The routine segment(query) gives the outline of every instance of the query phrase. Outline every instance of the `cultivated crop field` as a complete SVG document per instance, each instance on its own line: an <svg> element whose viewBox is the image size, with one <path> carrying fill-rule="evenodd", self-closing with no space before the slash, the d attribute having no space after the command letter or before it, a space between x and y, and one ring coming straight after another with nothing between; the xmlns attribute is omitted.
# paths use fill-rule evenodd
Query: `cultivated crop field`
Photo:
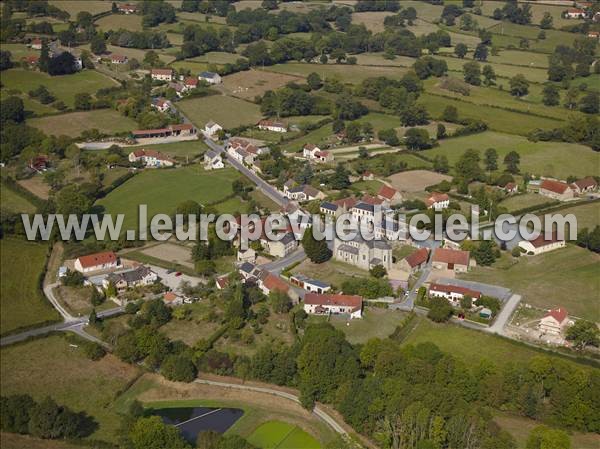
<svg viewBox="0 0 600 449"><path fill-rule="evenodd" d="M262 117L259 106L253 103L232 97L219 95L210 96L181 101L178 105L181 109L197 127L203 128L206 122L212 120L218 123L225 128L233 128L242 125L248 125L257 123Z"/></svg>
<svg viewBox="0 0 600 449"><path fill-rule="evenodd" d="M426 187L439 183L445 180L451 181L449 180L453 179L449 176L434 172L425 170L413 170L394 174L388 177L394 188L404 192L420 192L424 191Z"/></svg>
<svg viewBox="0 0 600 449"><path fill-rule="evenodd" d="M262 96L268 90L274 90L281 87L290 82L299 82L303 80L299 77L258 70L250 70L228 75L223 78L223 85L229 94L233 96L248 100L253 100L257 95Z"/></svg>
<svg viewBox="0 0 600 449"><path fill-rule="evenodd" d="M195 165L177 169L164 169L146 170L126 182L97 203L104 208L106 213L116 214L121 213L125 214L123 225L125 229L137 229L138 215L138 205L145 203L148 207L148 217L160 213L171 214L179 203L188 200L194 200L202 204L215 202L223 198L232 192L231 183L240 176L234 169L225 169L206 172L201 166Z"/></svg>
<svg viewBox="0 0 600 449"><path fill-rule="evenodd" d="M93 70L86 70L69 75L57 76L50 76L42 72L19 69L10 69L2 72L2 83L4 88L11 89L16 89L26 93L43 85L59 100L63 101L66 105L72 107L74 103L75 94L83 92L93 94L100 88L112 87L118 84L115 81L104 75Z"/></svg>
<svg viewBox="0 0 600 449"><path fill-rule="evenodd" d="M102 133L113 135L119 133L132 131L137 128L137 123L129 117L125 117L118 112L112 109L99 109L97 110L76 112L58 115L54 115L31 119L29 124L49 135L66 135L72 137L77 137L84 131L93 129L97 129Z"/></svg>
<svg viewBox="0 0 600 449"><path fill-rule="evenodd" d="M21 328L58 320L60 317L38 288L40 280L46 261L47 245L9 238L5 238L0 241L0 276L2 280L0 287L0 301L2 312L0 316L0 334L4 335Z"/></svg>

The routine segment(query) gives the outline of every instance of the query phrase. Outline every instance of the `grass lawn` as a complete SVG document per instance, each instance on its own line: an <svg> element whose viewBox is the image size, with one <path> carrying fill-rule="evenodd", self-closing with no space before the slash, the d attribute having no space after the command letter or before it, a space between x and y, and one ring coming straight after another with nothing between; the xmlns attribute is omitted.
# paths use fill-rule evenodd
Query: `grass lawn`
<svg viewBox="0 0 600 449"><path fill-rule="evenodd" d="M343 82L358 84L367 78L383 76L393 79L401 79L408 70L397 67L372 67L355 65L335 64L325 64L293 63L287 63L285 64L276 64L265 69L270 71L305 77L312 72L318 73L323 79L329 77L337 77Z"/></svg>
<svg viewBox="0 0 600 449"><path fill-rule="evenodd" d="M385 338L392 334L398 325L406 315L406 312L395 310L391 310L375 307L367 307L364 311L362 319L356 319L350 320L344 317L338 316L331 316L328 322L338 329L344 332L347 340L353 344L362 344L373 338ZM321 319L323 317L315 317Z"/></svg>
<svg viewBox="0 0 600 449"><path fill-rule="evenodd" d="M340 288L343 282L348 279L356 277L368 277L368 272L366 271L345 263L331 259L321 264L316 264L307 259L295 267L291 271L292 274L303 274L314 279L329 283L334 286Z"/></svg>
<svg viewBox="0 0 600 449"><path fill-rule="evenodd" d="M48 3L68 12L74 20L79 12L84 11L91 13L92 15L111 10L111 3L109 2L98 0L50 0Z"/></svg>
<svg viewBox="0 0 600 449"><path fill-rule="evenodd" d="M566 248L535 256L524 256L518 259L518 263L502 267L480 267L460 277L465 279L504 286L523 296L523 302L545 309L560 307L565 307L572 316L600 322L600 309L598 305L598 291L600 291L600 256L585 249L569 244Z"/></svg>
<svg viewBox="0 0 600 449"><path fill-rule="evenodd" d="M137 128L137 123L131 118L122 116L120 113L112 109L98 109L98 110L75 112L65 114L48 116L28 120L28 124L50 135L66 135L72 137L79 137L84 130L98 129L102 133L110 135L123 132L127 132Z"/></svg>
<svg viewBox="0 0 600 449"><path fill-rule="evenodd" d="M279 211L280 207L277 203L268 197L262 192L257 190L253 190L250 194L250 197L254 199L258 203L260 207L267 209L271 211Z"/></svg>
<svg viewBox="0 0 600 449"><path fill-rule="evenodd" d="M140 31L143 29L142 24L142 16L137 14L131 14L127 15L123 14L112 14L98 19L95 23L100 29L104 31L124 29L130 31Z"/></svg>
<svg viewBox="0 0 600 449"><path fill-rule="evenodd" d="M305 143L312 143L316 145L326 142L333 133L331 124L327 124L323 126L295 139L288 141L282 145L280 147L283 152L292 152L292 153L301 151Z"/></svg>
<svg viewBox="0 0 600 449"><path fill-rule="evenodd" d="M94 70L86 70L69 75L57 76L51 76L45 73L35 71L19 69L10 69L2 72L2 81L3 87L10 89L17 89L25 93L36 88L43 84L58 100L62 100L68 107L73 107L75 95L83 92L94 94L98 89L115 86L116 82L104 75Z"/></svg>
<svg viewBox="0 0 600 449"><path fill-rule="evenodd" d="M497 412L493 420L503 429L509 432L516 440L518 449L525 449L528 436L533 429L541 424L540 422L523 417L513 415L509 413ZM600 436L592 433L586 433L572 432L570 435L572 448L581 449L597 449L600 445Z"/></svg>
<svg viewBox="0 0 600 449"><path fill-rule="evenodd" d="M25 448L30 449L82 449L81 445L77 443L70 443L60 440L51 440L39 439L24 435L8 433L0 433L0 446L4 449L21 449Z"/></svg>
<svg viewBox="0 0 600 449"><path fill-rule="evenodd" d="M23 327L31 327L35 325L58 320L60 317L38 288L38 283L46 262L47 245L20 240L4 238L0 242L0 270L2 282L0 288L0 303L2 311L0 315L0 334L5 334Z"/></svg>
<svg viewBox="0 0 600 449"><path fill-rule="evenodd" d="M482 156L486 148L492 147L496 149L499 155L500 162L507 153L513 150L517 151L521 157L520 168L522 172L527 172L538 175L550 175L564 179L570 175L581 177L592 175L600 175L600 154L583 145L560 142L530 142L524 137L496 132L488 131L474 135L448 139L441 141L440 146L433 149L424 151L423 154L432 158L436 155L441 154L446 155L451 165L455 163L466 150L470 148L479 149Z"/></svg>
<svg viewBox="0 0 600 449"><path fill-rule="evenodd" d="M220 124L225 128L231 128L243 125L256 124L262 117L259 106L249 102L228 96L216 95L211 96L186 100L179 102L178 106L190 119L197 127L203 128L206 122L212 120Z"/></svg>
<svg viewBox="0 0 600 449"><path fill-rule="evenodd" d="M146 170L130 179L97 203L100 206L104 207L106 213L117 214L125 214L123 229L137 229L138 221L138 205L146 204L148 208L148 219L159 213L169 214L173 213L177 205L186 200L194 200L202 204L211 203L223 198L232 192L231 183L240 175L233 169L225 169L206 172L198 165L175 169L164 169Z"/></svg>
<svg viewBox="0 0 600 449"><path fill-rule="evenodd" d="M162 326L160 330L172 340L180 340L192 347L199 339L210 337L220 326L218 322L210 322L205 318L212 306L206 301L202 301L191 304L182 306L190 311L190 316L188 320L181 320L173 319L168 323Z"/></svg>
<svg viewBox="0 0 600 449"><path fill-rule="evenodd" d="M459 112L459 116L463 118L478 119L482 119L487 122L489 128L495 131L521 135L526 135L531 131L538 128L547 129L551 129L562 126L564 122L560 120L543 117L532 116L523 113L510 111L496 107L480 105L476 105L467 101L444 97L428 93L424 93L419 98L418 102L426 107L427 109L434 118L440 117L444 109L448 106L455 106Z"/></svg>
<svg viewBox="0 0 600 449"><path fill-rule="evenodd" d="M2 395L28 393L38 401L49 395L60 404L66 405L76 411L84 411L93 417L100 427L89 438L116 442L118 428L121 424L121 418L116 414L113 403L117 393L136 377L138 373L137 368L118 360L115 356L109 355L96 362L89 360L83 353L82 348L71 346L65 335L53 335L48 337L2 348L1 381Z"/></svg>
<svg viewBox="0 0 600 449"><path fill-rule="evenodd" d="M443 351L451 354L455 357L462 360L467 364L472 366L477 364L482 360L487 360L499 365L511 363L527 363L534 356L546 353L519 344L510 340L476 330L469 329L458 325L435 323L424 317L417 317L416 325L404 339L403 344L415 344L427 342L434 343ZM576 364L580 369L587 369L586 365ZM553 356L547 353L548 358Z"/></svg>
<svg viewBox="0 0 600 449"><path fill-rule="evenodd" d="M562 209L551 214L557 213L562 215L573 214L576 216L578 229L588 228L590 231L596 226L600 225L600 204L596 201L595 203L585 204Z"/></svg>
<svg viewBox="0 0 600 449"><path fill-rule="evenodd" d="M320 449L322 446L317 440L297 426L285 422L277 421L268 421L258 427L248 438L248 442L263 449Z"/></svg>
<svg viewBox="0 0 600 449"><path fill-rule="evenodd" d="M359 195L366 192L374 195L379 191L383 184L381 181L375 180L369 180L365 181L359 181L354 183L349 187L353 190Z"/></svg>
<svg viewBox="0 0 600 449"><path fill-rule="evenodd" d="M491 63L516 65L523 66L527 68L533 67L542 68L548 68L548 55L544 54L517 50L501 50L497 56L489 54L487 60ZM526 73L523 74L527 77Z"/></svg>
<svg viewBox="0 0 600 449"><path fill-rule="evenodd" d="M506 207L509 213L515 211L525 208L532 207L538 205L546 204L551 201L548 197L533 193L525 193L523 194L511 196L504 200L499 203L499 207Z"/></svg>
<svg viewBox="0 0 600 449"><path fill-rule="evenodd" d="M393 258L394 256L398 262L411 254L417 250L416 248L410 245L404 245L400 246L397 246L393 248Z"/></svg>
<svg viewBox="0 0 600 449"><path fill-rule="evenodd" d="M500 78L507 78L505 79L497 79L496 84L504 84L504 88L508 90L508 78L511 78L518 74L523 74L528 81L535 83L545 83L548 79L547 71L544 65L536 65L534 61L541 59L540 56L534 57L526 66L509 64L502 64L509 58L502 59L503 50L495 59L481 63L481 66L486 65L492 66L496 75ZM435 57L445 60L448 66L449 71L458 72L462 73L464 64L473 60L468 56L463 59L452 56L438 56ZM459 79L464 79L461 74Z"/></svg>
<svg viewBox="0 0 600 449"><path fill-rule="evenodd" d="M33 213L36 211L36 207L24 197L3 183L0 187L0 209L16 213Z"/></svg>
<svg viewBox="0 0 600 449"><path fill-rule="evenodd" d="M171 156L177 158L193 160L194 158L202 156L208 148L202 140L198 140L196 141L184 141L152 145L151 149ZM142 149L144 146L140 146Z"/></svg>

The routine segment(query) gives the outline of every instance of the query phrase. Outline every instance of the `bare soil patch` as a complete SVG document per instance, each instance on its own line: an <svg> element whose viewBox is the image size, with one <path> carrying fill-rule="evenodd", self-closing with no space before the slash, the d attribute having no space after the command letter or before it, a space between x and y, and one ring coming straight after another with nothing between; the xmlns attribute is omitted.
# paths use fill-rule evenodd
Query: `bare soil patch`
<svg viewBox="0 0 600 449"><path fill-rule="evenodd" d="M296 76L278 73L255 70L240 72L223 77L223 87L229 94L243 99L252 100L258 95L262 95L268 90L274 90L292 81L299 81L303 79Z"/></svg>
<svg viewBox="0 0 600 449"><path fill-rule="evenodd" d="M194 266L191 256L191 250L181 245L170 243L164 243L141 250L141 252L149 256L191 268Z"/></svg>
<svg viewBox="0 0 600 449"><path fill-rule="evenodd" d="M47 200L49 196L50 187L44 182L42 176L37 175L31 178L18 181L19 184L31 192L35 195L42 199Z"/></svg>
<svg viewBox="0 0 600 449"><path fill-rule="evenodd" d="M451 176L441 174L426 170L414 170L394 174L388 177L389 180L394 188L403 192L421 192L427 187L438 183L445 180L451 181Z"/></svg>

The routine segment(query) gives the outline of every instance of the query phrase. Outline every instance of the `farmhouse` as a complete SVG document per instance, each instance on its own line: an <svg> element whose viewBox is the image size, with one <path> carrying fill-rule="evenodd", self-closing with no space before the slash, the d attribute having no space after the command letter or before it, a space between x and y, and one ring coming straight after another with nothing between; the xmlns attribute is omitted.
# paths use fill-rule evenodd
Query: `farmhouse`
<svg viewBox="0 0 600 449"><path fill-rule="evenodd" d="M290 289L290 287L287 283L277 276L268 272L266 276L263 280L259 278L258 285L262 292L266 295L274 291L279 291L287 294Z"/></svg>
<svg viewBox="0 0 600 449"><path fill-rule="evenodd" d="M358 318L362 318L362 297L357 295L327 294L307 293L304 298L304 309L306 313L319 315L340 314L349 314L351 319Z"/></svg>
<svg viewBox="0 0 600 449"><path fill-rule="evenodd" d="M220 84L222 81L221 76L218 74L213 72L203 71L198 75L198 79L206 82L210 84Z"/></svg>
<svg viewBox="0 0 600 449"><path fill-rule="evenodd" d="M243 262L255 263L257 255L255 250L251 248L249 248L245 250L238 250L237 253L237 261L240 262L245 263Z"/></svg>
<svg viewBox="0 0 600 449"><path fill-rule="evenodd" d="M574 192L572 188L567 184L563 182L555 180L548 179L544 179L541 184L539 190L539 194L547 197L561 201L565 201L574 198Z"/></svg>
<svg viewBox="0 0 600 449"><path fill-rule="evenodd" d="M322 199L326 196L322 192L315 188L309 185L304 184L296 187L289 188L284 185L284 193L287 198L291 200L295 200L300 202L313 200L316 199Z"/></svg>
<svg viewBox="0 0 600 449"><path fill-rule="evenodd" d="M460 306L460 301L466 296L468 296L475 302L481 298L481 294L480 292L465 287L432 283L429 287L429 297L441 297L447 299L453 306L458 307Z"/></svg>
<svg viewBox="0 0 600 449"><path fill-rule="evenodd" d="M119 260L114 252L110 251L95 253L80 257L75 260L74 269L82 273L86 273L104 270L113 270L118 268L119 264Z"/></svg>
<svg viewBox="0 0 600 449"><path fill-rule="evenodd" d="M321 294L326 292L330 290L331 288L330 284L317 280L309 278L301 274L297 274L290 277L291 284L299 287L310 292Z"/></svg>
<svg viewBox="0 0 600 449"><path fill-rule="evenodd" d="M362 180L365 181L374 180L375 177L373 173L372 172L367 170L362 175Z"/></svg>
<svg viewBox="0 0 600 449"><path fill-rule="evenodd" d="M565 18L572 19L581 19L585 18L585 10L577 8L570 8L566 10L564 14Z"/></svg>
<svg viewBox="0 0 600 449"><path fill-rule="evenodd" d="M433 253L432 260L432 266L436 269L441 269L452 270L456 272L465 272L469 270L470 256L469 251L457 250L442 248L436 248Z"/></svg>
<svg viewBox="0 0 600 449"><path fill-rule="evenodd" d="M592 177L587 177L576 181L572 183L570 187L576 194L580 195L584 193L594 192L598 187L597 181Z"/></svg>
<svg viewBox="0 0 600 449"><path fill-rule="evenodd" d="M267 243L268 249L269 254L275 257L284 257L289 254L297 248L298 242L292 232L288 232L283 235L279 240L264 240L265 243Z"/></svg>
<svg viewBox="0 0 600 449"><path fill-rule="evenodd" d="M190 90L196 88L198 84L198 79L193 77L186 77L183 84L186 90Z"/></svg>
<svg viewBox="0 0 600 449"><path fill-rule="evenodd" d="M402 195L395 189L387 185L383 185L377 194L378 198L382 199L392 205L399 203L402 199Z"/></svg>
<svg viewBox="0 0 600 449"><path fill-rule="evenodd" d="M526 253L532 255L536 255L555 250L556 249L563 248L567 245L564 239L559 239L556 233L552 233L552 234L548 239L542 232L537 238L528 241L526 240L519 242L519 247L523 249Z"/></svg>
<svg viewBox="0 0 600 449"><path fill-rule="evenodd" d="M320 148L315 145L311 144L306 144L303 148L303 157L311 161L321 163L329 163L333 162L334 158L333 153L326 151L321 150Z"/></svg>
<svg viewBox="0 0 600 449"><path fill-rule="evenodd" d="M222 126L221 126L217 123L213 121L208 121L205 125L203 133L208 137L213 138L211 137L216 136L219 131L223 130Z"/></svg>
<svg viewBox="0 0 600 449"><path fill-rule="evenodd" d="M205 170L221 169L224 168L224 165L221 154L218 153L212 150L208 150L204 155L204 166Z"/></svg>
<svg viewBox="0 0 600 449"><path fill-rule="evenodd" d="M588 39L589 38L600 40L600 32L596 31L589 31L587 35Z"/></svg>
<svg viewBox="0 0 600 449"><path fill-rule="evenodd" d="M37 50L41 50L43 42L42 41L40 38L36 38L31 41L30 46L33 49Z"/></svg>
<svg viewBox="0 0 600 449"><path fill-rule="evenodd" d="M39 61L39 56L35 55L31 55L23 58L23 61L31 68L33 68L38 65Z"/></svg>
<svg viewBox="0 0 600 449"><path fill-rule="evenodd" d="M360 201L361 202L374 206L379 206L379 205L387 207L388 203L385 199L377 197L374 197L367 194L364 194Z"/></svg>
<svg viewBox="0 0 600 449"><path fill-rule="evenodd" d="M167 156L157 151L153 150L147 150L144 149L131 152L128 157L129 161L133 163L141 161L146 167L170 167L174 165L175 161L171 159Z"/></svg>
<svg viewBox="0 0 600 449"><path fill-rule="evenodd" d="M365 270L368 270L378 265L382 265L388 271L392 265L392 249L389 243L383 240L365 240L359 235L353 240L345 241L335 237L334 244L333 255L334 259L353 265Z"/></svg>
<svg viewBox="0 0 600 449"><path fill-rule="evenodd" d="M403 259L398 263L398 267L403 270L412 273L419 271L427 262L430 253L429 249L425 248L421 248L419 249Z"/></svg>
<svg viewBox="0 0 600 449"><path fill-rule="evenodd" d="M49 160L48 156L44 155L39 155L28 160L28 165L27 165L29 169L37 172L41 172L46 171L49 165Z"/></svg>
<svg viewBox="0 0 600 449"><path fill-rule="evenodd" d="M125 14L135 14L137 11L137 5L133 4L123 3L121 3L117 5L117 7L118 11Z"/></svg>
<svg viewBox="0 0 600 449"><path fill-rule="evenodd" d="M428 209L432 209L437 211L440 210L445 209L449 207L449 196L445 193L433 192L425 202L428 208Z"/></svg>
<svg viewBox="0 0 600 449"><path fill-rule="evenodd" d="M504 191L508 194L511 194L518 193L518 188L516 183L512 182L508 182L504 187Z"/></svg>
<svg viewBox="0 0 600 449"><path fill-rule="evenodd" d="M165 69L155 68L151 70L151 77L153 80L164 81L172 81L173 79L173 70L171 69Z"/></svg>
<svg viewBox="0 0 600 449"><path fill-rule="evenodd" d="M121 294L129 288L134 288L134 287L151 285L158 280L157 274L147 267L141 266L134 269L117 273L110 273L102 282L104 288L107 289L111 283L115 286L117 293Z"/></svg>
<svg viewBox="0 0 600 449"><path fill-rule="evenodd" d="M282 122L275 121L264 119L265 120L261 120L258 124L258 128L262 130L266 130L270 131L283 133L287 132L288 128L286 124Z"/></svg>
<svg viewBox="0 0 600 449"><path fill-rule="evenodd" d="M164 113L170 110L171 106L171 105L170 101L165 98L159 97L154 99L153 99L151 104L153 108L157 110L162 113Z"/></svg>
<svg viewBox="0 0 600 449"><path fill-rule="evenodd" d="M111 57L111 63L114 64L126 64L128 61L128 57L124 55L116 54L112 54Z"/></svg>
<svg viewBox="0 0 600 449"><path fill-rule="evenodd" d="M539 325L539 329L542 333L552 335L561 335L564 330L569 323L567 310L559 307L559 308L551 310L541 319Z"/></svg>

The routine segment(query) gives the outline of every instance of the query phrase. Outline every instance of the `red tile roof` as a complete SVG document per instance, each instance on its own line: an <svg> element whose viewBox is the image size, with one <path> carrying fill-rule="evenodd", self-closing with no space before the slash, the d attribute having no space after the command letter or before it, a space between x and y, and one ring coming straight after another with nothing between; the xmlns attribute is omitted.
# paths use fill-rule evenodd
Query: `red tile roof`
<svg viewBox="0 0 600 449"><path fill-rule="evenodd" d="M218 277L216 280L216 283L219 288L222 289L226 288L229 284L229 278L226 274L225 276Z"/></svg>
<svg viewBox="0 0 600 449"><path fill-rule="evenodd" d="M434 250L432 261L435 262L439 262L451 264L455 264L468 266L470 254L469 251L455 250L444 248L438 248Z"/></svg>
<svg viewBox="0 0 600 449"><path fill-rule="evenodd" d="M339 207L346 207L344 208L348 209L352 208L357 202L356 198L351 197L347 197L349 198L344 198L339 200L333 201L333 204L337 205Z"/></svg>
<svg viewBox="0 0 600 449"><path fill-rule="evenodd" d="M429 249L425 248L421 248L414 252L405 258L405 259L411 268L418 266L426 262L428 258L429 254Z"/></svg>
<svg viewBox="0 0 600 449"><path fill-rule="evenodd" d="M289 285L281 279L273 274L269 274L264 280L263 283L264 287L271 292L277 290L282 292L287 293L289 289Z"/></svg>
<svg viewBox="0 0 600 449"><path fill-rule="evenodd" d="M198 79L194 77L188 77L184 80L184 84L187 86L197 86L198 82Z"/></svg>
<svg viewBox="0 0 600 449"><path fill-rule="evenodd" d="M549 317L553 317L558 323L562 323L568 316L568 312L563 308L558 308L552 310L545 315L544 318Z"/></svg>
<svg viewBox="0 0 600 449"><path fill-rule="evenodd" d="M393 188L386 185L383 185L380 189L377 195L385 198L389 200L393 199L394 195L396 195L398 191Z"/></svg>
<svg viewBox="0 0 600 449"><path fill-rule="evenodd" d="M261 126L277 127L286 128L287 126L282 122L274 121L266 119L262 119L264 120L259 121L258 125Z"/></svg>
<svg viewBox="0 0 600 449"><path fill-rule="evenodd" d="M172 75L173 72L172 69L152 69L151 72L152 74L161 75Z"/></svg>
<svg viewBox="0 0 600 449"><path fill-rule="evenodd" d="M360 309L362 306L362 297L358 295L329 294L306 293L304 299L304 304L323 306L327 305L332 306L342 306L351 307L354 309Z"/></svg>
<svg viewBox="0 0 600 449"><path fill-rule="evenodd" d="M164 300L168 302L172 302L176 300L177 299L177 295L176 295L172 292L166 292L164 295Z"/></svg>
<svg viewBox="0 0 600 449"><path fill-rule="evenodd" d="M594 189L598 185L596 181L593 177L588 177L578 180L573 183L575 185L581 190L586 189L584 188L594 187Z"/></svg>
<svg viewBox="0 0 600 449"><path fill-rule="evenodd" d="M190 123L184 123L182 124L178 124L170 125L170 127L169 128L174 131L181 130L189 130L193 129L193 125Z"/></svg>
<svg viewBox="0 0 600 449"><path fill-rule="evenodd" d="M127 56L115 54L111 55L111 60L113 61L124 62L128 59Z"/></svg>
<svg viewBox="0 0 600 449"><path fill-rule="evenodd" d="M303 148L306 149L311 150L311 151L315 149L315 148L319 148L316 145L312 144L308 143L310 144L305 144Z"/></svg>
<svg viewBox="0 0 600 449"><path fill-rule="evenodd" d="M117 262L117 257L114 252L110 251L105 252L97 253L79 257L78 259L82 267L82 268L86 268Z"/></svg>
<svg viewBox="0 0 600 449"><path fill-rule="evenodd" d="M542 247L547 245L561 241L563 241L563 239L559 239L556 232L552 233L552 234L547 240L544 232L542 232L538 237L532 240L529 240L529 243L536 248Z"/></svg>
<svg viewBox="0 0 600 449"><path fill-rule="evenodd" d="M376 205L380 205L382 204L384 200L383 199L374 197L367 194L365 194L362 198L362 202L375 206Z"/></svg>
<svg viewBox="0 0 600 449"><path fill-rule="evenodd" d="M481 292L470 289L465 287L432 283L429 288L430 291L433 291L445 293L454 293L461 294L464 296L469 296L474 299L479 299L481 296Z"/></svg>
<svg viewBox="0 0 600 449"><path fill-rule="evenodd" d="M436 203L441 202L447 201L449 200L449 196L445 193L435 192L433 192L426 201L427 206L431 206Z"/></svg>
<svg viewBox="0 0 600 449"><path fill-rule="evenodd" d="M544 179L540 185L540 189L544 189L559 194L563 194L570 187L565 183L556 180Z"/></svg>

